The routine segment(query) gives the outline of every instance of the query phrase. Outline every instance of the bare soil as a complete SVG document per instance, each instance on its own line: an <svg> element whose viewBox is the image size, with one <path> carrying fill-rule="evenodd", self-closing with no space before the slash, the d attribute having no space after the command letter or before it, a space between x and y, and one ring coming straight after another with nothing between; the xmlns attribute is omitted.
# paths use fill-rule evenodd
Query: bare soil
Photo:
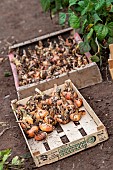
<svg viewBox="0 0 113 170"><path fill-rule="evenodd" d="M19 128L17 123L15 122L15 118L11 109L10 104L11 100L17 98L17 96L14 83L13 76L7 77L4 76L5 72L11 72L9 61L7 56L8 52L8 48L10 44L12 44L16 42L20 42L61 29L61 28L58 24L57 17L52 22L49 16L49 13L44 14L41 9L39 1L31 0L33 1L27 0L28 1L16 0L2 0L0 3L0 50L1 56L4 60L0 65L0 122L7 122L9 128L0 138L0 150L10 148L12 149L12 157L18 155L26 158L24 166L25 170L32 170L35 166L28 149L22 134ZM103 79L102 83L89 87L79 90L87 101L94 110L100 119L106 127L109 134L109 139L105 142L101 143L96 146L64 159L55 163L38 168L36 169L43 170L76 170L109 170L113 169L113 108L113 82L112 82L109 74L107 62L103 66L101 70ZM0 132L6 127L0 125Z"/></svg>

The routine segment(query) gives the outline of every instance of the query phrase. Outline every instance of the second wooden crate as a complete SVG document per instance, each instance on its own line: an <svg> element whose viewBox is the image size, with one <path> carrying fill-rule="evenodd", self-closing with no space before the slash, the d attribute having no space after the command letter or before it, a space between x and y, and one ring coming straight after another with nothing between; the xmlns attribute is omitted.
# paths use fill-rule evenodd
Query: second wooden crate
<svg viewBox="0 0 113 170"><path fill-rule="evenodd" d="M91 63L90 56L91 56L89 52L85 54L89 61L89 65L88 63L85 67L77 68L76 69L71 71L67 74L68 73L64 73L59 76L56 76L56 77L52 79L42 80L42 81L29 84L21 86L19 86L19 81L16 66L11 61L14 57L14 56L13 52L9 54L9 58L13 74L14 78L14 80L18 96L19 99L21 99L33 94L36 87L43 91L53 87L54 83L57 83L58 85L62 84L65 80L69 79L73 80L72 81L76 86L79 89L93 85L102 82L102 78L100 72L100 71L96 63L92 62ZM52 33L24 42L19 44L15 44L15 45L11 47L11 49L20 48L24 49L25 46L32 46L32 45L37 43L40 40L44 40L48 38L51 38L49 39L56 37L60 35L70 34L70 31L72 31L72 28L69 28L62 30ZM78 33L75 33L74 36L75 39L78 44L82 41Z"/></svg>

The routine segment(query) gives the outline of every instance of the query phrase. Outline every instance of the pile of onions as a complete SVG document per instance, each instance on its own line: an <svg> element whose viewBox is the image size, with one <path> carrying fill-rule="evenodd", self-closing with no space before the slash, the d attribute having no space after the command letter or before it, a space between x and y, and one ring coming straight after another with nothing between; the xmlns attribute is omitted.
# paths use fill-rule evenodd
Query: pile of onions
<svg viewBox="0 0 113 170"><path fill-rule="evenodd" d="M19 122L21 126L26 134L28 138L33 138L38 141L42 140L46 138L48 133L52 132L57 126L58 123L65 124L69 123L71 121L78 122L86 112L79 108L83 105L83 101L82 99L78 97L77 93L73 90L71 83L72 82L65 82L64 84L64 88L62 89L57 86L57 84L55 84L52 92L49 96L36 89L36 94L35 94L29 99L25 105L22 105L17 102L16 105L16 111Z"/></svg>
<svg viewBox="0 0 113 170"><path fill-rule="evenodd" d="M49 40L47 40L46 45L47 43L46 47L40 40L34 48L30 49L31 48L23 49L23 51L22 51L18 49L15 51L14 52L14 59L11 61L16 65L19 81L19 86L21 86L35 82L41 81L42 80L46 80L51 78L55 78L55 77L60 75L64 73L67 73L68 75L68 72L77 68L78 67L84 67L87 63L88 65L88 61L86 56L82 54L80 54L79 47L72 36L67 37L69 38L64 39L60 36L58 36L58 42L54 40L53 42Z"/></svg>

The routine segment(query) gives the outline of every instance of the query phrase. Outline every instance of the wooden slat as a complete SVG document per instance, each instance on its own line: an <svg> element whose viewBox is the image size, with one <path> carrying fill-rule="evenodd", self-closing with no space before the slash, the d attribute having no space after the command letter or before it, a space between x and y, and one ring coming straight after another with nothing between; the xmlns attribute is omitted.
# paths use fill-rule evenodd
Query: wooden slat
<svg viewBox="0 0 113 170"><path fill-rule="evenodd" d="M69 140L71 142L78 139L82 138L82 136L78 129L77 128L77 127L72 121L68 123L69 124L63 125L61 123L61 126L64 131L64 132Z"/></svg>
<svg viewBox="0 0 113 170"><path fill-rule="evenodd" d="M79 121L82 127L85 131L87 134L87 135L97 132L97 125L94 121L92 117L88 114L87 110L83 107L81 107L81 110L83 110L83 108L86 112L85 116L84 114L83 117L79 120L81 121Z"/></svg>
<svg viewBox="0 0 113 170"><path fill-rule="evenodd" d="M77 125L77 128L78 130L82 128L81 124Z"/></svg>
<svg viewBox="0 0 113 170"><path fill-rule="evenodd" d="M14 55L13 54L9 54L9 58L10 64L12 71L14 79L14 81L16 89L17 90L19 86L19 81L17 71L16 65L13 63L12 62L12 61L14 57Z"/></svg>
<svg viewBox="0 0 113 170"><path fill-rule="evenodd" d="M111 69L113 69L113 59L108 59L109 67Z"/></svg>
<svg viewBox="0 0 113 170"><path fill-rule="evenodd" d="M109 45L110 53L110 58L108 60L109 65L109 69L111 76L112 80L113 78L113 44L111 44Z"/></svg>
<svg viewBox="0 0 113 170"><path fill-rule="evenodd" d="M42 141L38 141L40 142L34 140L34 138L30 139L29 138L28 142L33 153L37 153L38 155L38 152L41 154L46 152L46 150L44 146Z"/></svg>
<svg viewBox="0 0 113 170"><path fill-rule="evenodd" d="M113 80L113 69L109 69L110 71L111 77Z"/></svg>
<svg viewBox="0 0 113 170"><path fill-rule="evenodd" d="M25 98L18 101L19 104L21 104L25 105L27 102L31 97L32 96Z"/></svg>
<svg viewBox="0 0 113 170"><path fill-rule="evenodd" d="M109 45L110 53L110 58L113 59L113 44L111 44Z"/></svg>
<svg viewBox="0 0 113 170"><path fill-rule="evenodd" d="M29 40L16 44L15 44L11 46L10 45L10 49L18 48L19 47L30 44L36 42L40 40L43 40L49 38L53 36L57 36L56 35L64 33L68 31L72 31L74 29L70 27L68 28L67 28L54 32L44 35L43 35L39 37L37 37L33 39Z"/></svg>
<svg viewBox="0 0 113 170"><path fill-rule="evenodd" d="M65 136L65 133L64 132L60 132L59 135L61 137Z"/></svg>
<svg viewBox="0 0 113 170"><path fill-rule="evenodd" d="M51 150L52 149L53 149L63 145L62 141L61 140L59 135L55 129L52 133L48 134L47 139L46 140Z"/></svg>

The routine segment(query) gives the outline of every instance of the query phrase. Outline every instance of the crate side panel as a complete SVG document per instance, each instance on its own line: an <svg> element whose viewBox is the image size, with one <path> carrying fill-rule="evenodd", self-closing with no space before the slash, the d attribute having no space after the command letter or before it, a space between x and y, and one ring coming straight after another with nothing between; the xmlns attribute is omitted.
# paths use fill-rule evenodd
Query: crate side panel
<svg viewBox="0 0 113 170"><path fill-rule="evenodd" d="M102 130L98 132L92 133L91 135L87 135L87 136L79 140L76 140L66 145L59 148L59 159L62 159L76 153L86 149L94 146L101 142L102 142L108 139L108 137L107 133L105 129Z"/></svg>
<svg viewBox="0 0 113 170"><path fill-rule="evenodd" d="M59 85L64 83L65 80L70 79L71 79L71 81L75 84L78 89L80 89L86 87L102 82L102 80L100 72L97 65L95 64L97 63L91 63L86 66L82 68L77 68L76 70L72 71L68 74L62 74L61 76L54 78L56 79L51 79L47 81L39 82L41 83L36 83L29 85L23 86L19 88L18 89L19 96L20 98L24 98L29 96L33 94L34 94L34 92L35 88L39 88L42 91L44 91L48 89L52 88L55 83Z"/></svg>
<svg viewBox="0 0 113 170"><path fill-rule="evenodd" d="M15 64L12 63L12 61L14 57L14 55L13 54L9 54L9 58L10 64L12 71L14 79L14 81L16 89L17 90L19 86L19 82L18 78L17 71Z"/></svg>
<svg viewBox="0 0 113 170"><path fill-rule="evenodd" d="M39 37L34 38L30 40L25 41L20 43L15 44L11 46L10 45L10 49L12 49L27 45L30 45L31 44L39 41L42 40L53 37L54 36L64 33L74 31L73 28L69 27L70 28L67 28L57 31L44 35L43 35Z"/></svg>
<svg viewBox="0 0 113 170"><path fill-rule="evenodd" d="M39 155L35 156L35 161L37 159L38 160L37 163L39 163L35 165L38 167L48 164L55 162L59 160L59 155L58 148L54 149L45 153L38 156Z"/></svg>
<svg viewBox="0 0 113 170"><path fill-rule="evenodd" d="M91 64L87 64L85 67L81 68L78 69L76 74L74 74L73 70L72 73L71 72L69 77L72 81L75 86L79 89L93 85L97 84L98 83L102 82L102 78L100 72L96 63L89 63Z"/></svg>
<svg viewBox="0 0 113 170"><path fill-rule="evenodd" d="M105 128L104 127L101 131L94 133L78 140L72 141L74 142L69 142L68 144L64 145L53 150L50 151L52 152L46 152L46 154L41 155L37 156L38 161L39 159L39 164L37 164L35 165L39 167L41 166L52 163L53 162L60 160L77 153L86 149L94 146L101 142L102 142L108 139L108 135ZM46 160L42 158L46 157Z"/></svg>

